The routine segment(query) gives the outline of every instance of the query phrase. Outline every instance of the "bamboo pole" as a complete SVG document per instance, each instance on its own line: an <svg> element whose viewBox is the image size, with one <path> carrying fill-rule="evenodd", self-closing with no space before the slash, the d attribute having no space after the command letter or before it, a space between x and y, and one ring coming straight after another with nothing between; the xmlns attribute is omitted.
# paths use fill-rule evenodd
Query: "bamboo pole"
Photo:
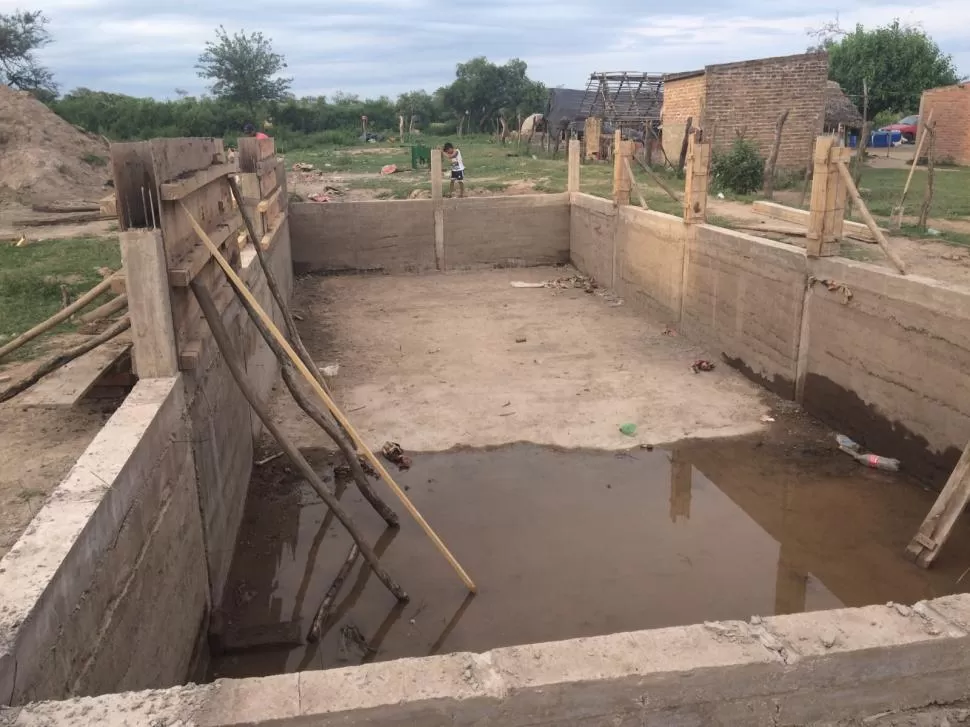
<svg viewBox="0 0 970 727"><path fill-rule="evenodd" d="M854 183L851 173L843 161L836 162L838 170L844 181L850 196L856 204L860 214L881 248L890 260L894 264L901 274L906 274L905 265L901 259L890 247L888 241L872 216Z"/></svg>
<svg viewBox="0 0 970 727"><path fill-rule="evenodd" d="M408 595L390 576L349 515L292 442L282 433L265 406L256 395L246 377L233 346L231 338L212 298L200 279L196 278L190 285L226 364L239 389L261 421L293 464L348 531L374 573L399 601L408 601Z"/></svg>
<svg viewBox="0 0 970 727"><path fill-rule="evenodd" d="M109 276L74 302L46 320L22 334L7 344L0 348L0 360L12 352L18 349L27 343L66 320L75 313L85 307L110 288L113 281L113 276Z"/></svg>
<svg viewBox="0 0 970 727"><path fill-rule="evenodd" d="M649 210L649 207L633 174L631 166L627 157L623 157L622 159L625 171L629 179L631 186L636 193L641 206L645 209Z"/></svg>
<svg viewBox="0 0 970 727"><path fill-rule="evenodd" d="M26 377L12 384L0 393L0 403L7 401L35 384L42 378L115 337L130 327L130 319L126 316L100 334L92 337L76 347L67 350L45 361Z"/></svg>
<svg viewBox="0 0 970 727"><path fill-rule="evenodd" d="M289 358L328 408L335 418L348 433L371 464L436 546L439 551L451 565L470 591L477 592L477 587L462 567L379 460L366 445L356 430L323 387L319 384L276 326L265 314L258 302L226 260L219 250L182 202L179 204L196 233L228 277L235 285L240 294L251 304L279 344L283 347Z"/></svg>

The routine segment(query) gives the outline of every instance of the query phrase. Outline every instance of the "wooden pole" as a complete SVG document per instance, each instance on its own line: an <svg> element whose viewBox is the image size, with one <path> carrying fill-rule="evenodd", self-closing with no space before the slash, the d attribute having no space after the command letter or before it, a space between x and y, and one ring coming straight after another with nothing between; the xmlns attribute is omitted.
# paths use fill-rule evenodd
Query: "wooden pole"
<svg viewBox="0 0 970 727"><path fill-rule="evenodd" d="M226 364L239 389L261 421L296 468L347 530L377 577L399 601L408 601L408 596L383 567L352 519L296 447L281 431L265 405L261 402L248 381L238 358L230 336L212 297L200 279L196 278L190 285ZM222 258L217 248L215 254ZM314 381L309 375L307 381Z"/></svg>
<svg viewBox="0 0 970 727"><path fill-rule="evenodd" d="M924 124L923 132L920 136L912 163L899 202L893 210L892 218L890 222L891 229L898 230L901 226L905 200L907 196L915 170L918 164L919 159L933 120L933 110L931 110Z"/></svg>
<svg viewBox="0 0 970 727"><path fill-rule="evenodd" d="M35 326L0 348L0 360L12 352L20 348L27 343L55 327L92 302L98 297L110 289L113 281L113 276L109 276L75 301L43 322Z"/></svg>
<svg viewBox="0 0 970 727"><path fill-rule="evenodd" d="M446 270L444 239L443 212L443 188L442 149L436 146L431 153L430 165L431 183L431 191L433 207L434 240L435 250L436 270Z"/></svg>
<svg viewBox="0 0 970 727"><path fill-rule="evenodd" d="M618 206L630 205L630 184L625 171L623 163L624 151L622 137L622 133L620 129L614 130L613 153L613 162L614 166L613 179L613 196L614 204Z"/></svg>
<svg viewBox="0 0 970 727"><path fill-rule="evenodd" d="M664 181L662 177L646 164L637 159L637 161L640 166L652 180L658 184L671 198L674 201L679 203L682 201L680 196Z"/></svg>
<svg viewBox="0 0 970 727"><path fill-rule="evenodd" d="M124 317L100 334L92 337L76 347L69 349L46 360L26 377L12 384L0 392L0 403L6 402L35 384L47 375L112 339L130 327L130 321L128 317Z"/></svg>
<svg viewBox="0 0 970 727"><path fill-rule="evenodd" d="M580 172L581 142L577 139L575 140L570 140L568 144L568 161L567 184L567 191L571 193L576 193L580 192Z"/></svg>
<svg viewBox="0 0 970 727"><path fill-rule="evenodd" d="M929 144L927 148L927 178L924 195L924 199L921 207L918 226L921 231L925 232L927 228L927 222L931 208L934 191L935 135L935 124L926 128L929 135Z"/></svg>
<svg viewBox="0 0 970 727"><path fill-rule="evenodd" d="M465 571L386 469L382 463L365 444L357 431L344 415L330 396L318 383L252 294L184 204L180 201L180 206L198 236L242 296L246 298L295 366L310 386L325 404L332 414L348 433L373 467L387 484L456 572L469 590L475 592L477 587Z"/></svg>
<svg viewBox="0 0 970 727"><path fill-rule="evenodd" d="M816 137L813 136L810 142L810 149L804 175L804 179L801 197L800 198L799 207L804 208L809 188L812 183L815 153Z"/></svg>
<svg viewBox="0 0 970 727"><path fill-rule="evenodd" d="M678 165L678 172L682 172L685 167L688 153L689 143L692 136L692 127L693 117L688 117L685 126L685 128Z"/></svg>
<svg viewBox="0 0 970 727"><path fill-rule="evenodd" d="M126 308L128 304L128 298L127 294L123 294L116 297L110 301L79 317L79 320L84 323L90 323L102 320Z"/></svg>
<svg viewBox="0 0 970 727"><path fill-rule="evenodd" d="M869 142L871 135L871 127L868 121L864 121L859 143L857 148L853 165L854 169L853 174L854 184L858 190L861 183L862 169L865 163ZM852 200L850 200L846 210L846 215L851 217L852 209Z"/></svg>
<svg viewBox="0 0 970 727"><path fill-rule="evenodd" d="M686 170L684 205L684 219L687 224L706 223L706 211L708 192L710 160L711 156L711 143L699 141L696 133L692 133L690 139Z"/></svg>
<svg viewBox="0 0 970 727"><path fill-rule="evenodd" d="M850 196L855 202L864 221L869 228L879 245L890 260L894 264L901 274L906 274L905 265L899 256L890 248L889 244L882 231L870 213L855 185L850 172L844 162L840 161L837 164L838 170L844 181Z"/></svg>
<svg viewBox="0 0 970 727"><path fill-rule="evenodd" d="M764 196L771 201L773 197L776 165L781 143L783 127L791 110L786 109L779 116L776 122L774 139L772 149L767 162L765 171L764 192Z"/></svg>
<svg viewBox="0 0 970 727"><path fill-rule="evenodd" d="M970 443L965 448L956 466L943 489L907 549L907 556L924 568L928 568L936 558L970 499Z"/></svg>
<svg viewBox="0 0 970 727"><path fill-rule="evenodd" d="M630 182L632 188L636 193L641 207L645 209L649 209L649 207L646 200L641 192L640 188L636 181L628 158L624 156L622 160L625 172Z"/></svg>

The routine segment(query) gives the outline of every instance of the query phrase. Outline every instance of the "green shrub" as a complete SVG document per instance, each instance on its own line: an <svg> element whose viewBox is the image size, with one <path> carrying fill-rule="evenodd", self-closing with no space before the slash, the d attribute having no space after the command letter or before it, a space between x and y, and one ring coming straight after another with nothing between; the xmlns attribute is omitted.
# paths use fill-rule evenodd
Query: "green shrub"
<svg viewBox="0 0 970 727"><path fill-rule="evenodd" d="M736 194L749 194L762 188L764 181L764 172L765 160L761 157L755 144L745 139L737 138L728 152L715 153L711 165L712 184L715 189L730 191Z"/></svg>

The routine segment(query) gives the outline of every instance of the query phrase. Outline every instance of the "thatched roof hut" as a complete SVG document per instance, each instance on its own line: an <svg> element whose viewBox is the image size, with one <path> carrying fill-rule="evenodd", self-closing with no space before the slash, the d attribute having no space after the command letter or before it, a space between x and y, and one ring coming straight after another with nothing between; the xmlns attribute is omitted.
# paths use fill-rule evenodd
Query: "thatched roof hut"
<svg viewBox="0 0 970 727"><path fill-rule="evenodd" d="M837 82L829 80L827 84L825 98L825 129L829 131L837 129L840 124L847 128L861 128L863 124L863 118L853 103L845 94Z"/></svg>

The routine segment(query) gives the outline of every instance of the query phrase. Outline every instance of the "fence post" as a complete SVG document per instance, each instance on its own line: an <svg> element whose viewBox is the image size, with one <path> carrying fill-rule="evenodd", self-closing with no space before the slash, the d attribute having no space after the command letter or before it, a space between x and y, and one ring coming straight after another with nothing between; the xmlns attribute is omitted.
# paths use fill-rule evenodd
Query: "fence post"
<svg viewBox="0 0 970 727"><path fill-rule="evenodd" d="M625 158L628 162L632 157L633 144L622 140L621 130L616 130L614 134L613 155L614 168L613 179L613 197L615 205L620 206L629 205L632 184L626 171Z"/></svg>
<svg viewBox="0 0 970 727"><path fill-rule="evenodd" d="M443 185L442 152L440 147L436 147L431 152L430 161L431 188L433 205L434 235L436 269L445 270L444 232L443 225Z"/></svg>
<svg viewBox="0 0 970 727"><path fill-rule="evenodd" d="M699 130L694 130L689 137L685 169L684 221L688 224L705 223L711 155L711 143L699 140Z"/></svg>
<svg viewBox="0 0 970 727"><path fill-rule="evenodd" d="M580 170L581 142L578 140L570 140L568 143L568 166L567 189L568 193L576 193L580 192Z"/></svg>
<svg viewBox="0 0 970 727"><path fill-rule="evenodd" d="M835 146L835 139L831 136L818 137L815 148L810 214L806 249L809 257L838 256L843 229L847 189L838 168L838 161L848 161L851 157L851 149Z"/></svg>

